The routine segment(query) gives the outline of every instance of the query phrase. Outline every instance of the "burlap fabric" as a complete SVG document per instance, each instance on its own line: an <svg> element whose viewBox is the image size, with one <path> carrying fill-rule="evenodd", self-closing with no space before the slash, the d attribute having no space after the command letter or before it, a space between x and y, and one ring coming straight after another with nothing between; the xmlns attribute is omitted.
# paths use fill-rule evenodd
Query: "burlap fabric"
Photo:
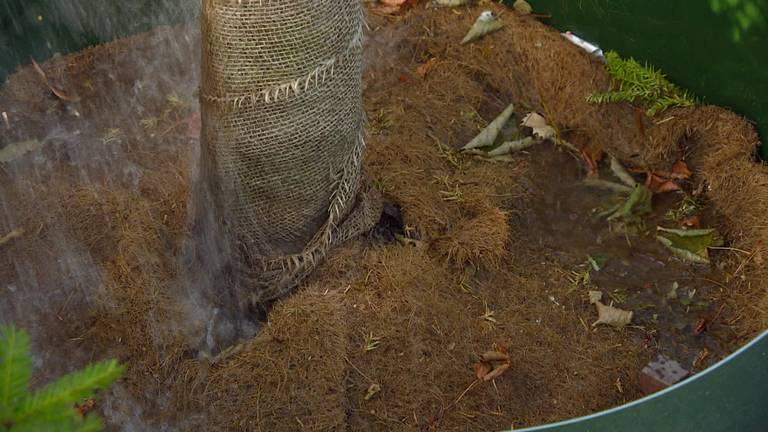
<svg viewBox="0 0 768 432"><path fill-rule="evenodd" d="M376 222L380 208L377 199L363 199L370 191L361 192L361 157L364 145L362 96L362 9L360 0L204 0L202 14L202 63L201 104L203 123L201 142L201 175L210 193L217 219L234 255L236 280L249 290L251 302L262 303L286 294L313 269L329 248L368 229Z"/></svg>

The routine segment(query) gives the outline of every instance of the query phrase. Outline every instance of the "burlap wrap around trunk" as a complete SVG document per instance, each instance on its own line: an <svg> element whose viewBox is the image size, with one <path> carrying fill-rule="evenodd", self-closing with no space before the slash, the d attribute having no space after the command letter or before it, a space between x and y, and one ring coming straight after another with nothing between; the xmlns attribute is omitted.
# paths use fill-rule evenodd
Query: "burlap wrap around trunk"
<svg viewBox="0 0 768 432"><path fill-rule="evenodd" d="M376 200L363 199L361 191L361 155L363 150L362 63L362 13L360 0L204 0L202 15L202 79L200 96L203 125L201 140L201 180L209 190L217 221L237 264L233 266L239 283L248 290L252 302L262 303L284 295L308 274L329 248L371 227L376 221L380 210Z"/></svg>

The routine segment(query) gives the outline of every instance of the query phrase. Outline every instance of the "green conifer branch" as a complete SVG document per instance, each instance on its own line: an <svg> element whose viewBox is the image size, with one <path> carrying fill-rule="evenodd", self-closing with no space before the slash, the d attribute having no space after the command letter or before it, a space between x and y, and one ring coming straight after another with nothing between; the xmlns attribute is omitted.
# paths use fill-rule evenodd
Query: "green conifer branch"
<svg viewBox="0 0 768 432"><path fill-rule="evenodd" d="M26 333L13 327L0 327L0 432L36 432L41 431L86 432L98 431L102 429L102 423L98 416L92 414L82 417L75 409L75 404L92 397L97 390L106 388L122 375L124 368L115 360L108 360L88 366L81 371L67 375L45 386L33 394L29 394L29 384L32 368L29 337Z"/></svg>
<svg viewBox="0 0 768 432"><path fill-rule="evenodd" d="M104 389L122 375L124 369L114 360L109 360L91 365L80 371L62 377L22 401L16 415L17 419L21 420L44 412L58 404L64 403L73 404L91 397L96 390Z"/></svg>
<svg viewBox="0 0 768 432"><path fill-rule="evenodd" d="M0 339L0 424L12 415L11 406L27 392L27 386L30 380L32 371L32 360L29 354L30 348L30 341L27 334L10 326L1 330Z"/></svg>
<svg viewBox="0 0 768 432"><path fill-rule="evenodd" d="M682 90L667 80L664 74L659 70L648 64L642 65L633 58L623 59L614 51L608 51L606 55L606 70L613 79L611 89L606 92L596 93L587 97L588 102L601 104L622 102L639 103L646 105L646 112L648 116L653 116L669 108L694 105L697 101L687 92Z"/></svg>

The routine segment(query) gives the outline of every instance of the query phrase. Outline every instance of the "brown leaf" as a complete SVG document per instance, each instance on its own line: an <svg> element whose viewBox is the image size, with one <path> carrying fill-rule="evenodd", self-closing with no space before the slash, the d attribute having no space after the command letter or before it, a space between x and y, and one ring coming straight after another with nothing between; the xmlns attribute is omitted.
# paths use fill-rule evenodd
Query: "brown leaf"
<svg viewBox="0 0 768 432"><path fill-rule="evenodd" d="M372 383L367 390L365 397L364 395L364 400L368 401L369 400L375 395L381 391L381 386L376 383Z"/></svg>
<svg viewBox="0 0 768 432"><path fill-rule="evenodd" d="M509 361L509 355L498 351L487 351L481 355L482 360L487 362L500 361Z"/></svg>
<svg viewBox="0 0 768 432"><path fill-rule="evenodd" d="M587 165L588 169L587 178L594 178L599 176L598 172L599 168L598 163L599 159L595 159L595 156L591 154L586 151L582 150L581 155L582 159L584 160ZM598 154L599 157L602 158L603 154Z"/></svg>
<svg viewBox="0 0 768 432"><path fill-rule="evenodd" d="M699 335L704 332L707 328L708 323L706 319L704 318L700 318L696 323L696 324L693 331L694 335Z"/></svg>
<svg viewBox="0 0 768 432"><path fill-rule="evenodd" d="M681 179L687 179L691 177L693 173L688 167L684 161L680 160L675 162L672 168L671 175L672 178Z"/></svg>
<svg viewBox="0 0 768 432"><path fill-rule="evenodd" d="M504 363L497 366L482 378L483 381L488 381L493 380L499 377L507 370L512 366L508 363Z"/></svg>
<svg viewBox="0 0 768 432"><path fill-rule="evenodd" d="M416 0L379 0L378 4L372 8L374 12L381 14L390 15L394 15L403 12L414 5L416 4Z"/></svg>
<svg viewBox="0 0 768 432"><path fill-rule="evenodd" d="M668 180L659 185L653 192L657 193L661 193L677 191L681 190L680 186L676 183L670 180Z"/></svg>
<svg viewBox="0 0 768 432"><path fill-rule="evenodd" d="M657 173L650 173L648 177L646 182L646 186L655 193L661 193L680 190L680 187L674 182L665 178Z"/></svg>
<svg viewBox="0 0 768 432"><path fill-rule="evenodd" d="M71 102L76 102L80 99L76 97L71 97L65 94L62 90L57 88L51 84L46 74L34 59L31 59L32 65L35 70L40 77L43 82L49 89L54 95L63 100Z"/></svg>
<svg viewBox="0 0 768 432"><path fill-rule="evenodd" d="M695 228L697 229L701 227L701 223L699 215L693 215L686 218L682 220L682 225L689 228Z"/></svg>
<svg viewBox="0 0 768 432"><path fill-rule="evenodd" d="M485 362L477 362L473 364L473 368L475 372L477 379L483 379L487 374L491 372L492 368L491 365Z"/></svg>
<svg viewBox="0 0 768 432"><path fill-rule="evenodd" d="M601 301L603 296L603 295L602 291L589 290L588 295L590 304L595 304Z"/></svg>
<svg viewBox="0 0 768 432"><path fill-rule="evenodd" d="M416 72L421 78L425 78L426 76L436 64L437 60L436 58L431 58L426 62L417 67Z"/></svg>

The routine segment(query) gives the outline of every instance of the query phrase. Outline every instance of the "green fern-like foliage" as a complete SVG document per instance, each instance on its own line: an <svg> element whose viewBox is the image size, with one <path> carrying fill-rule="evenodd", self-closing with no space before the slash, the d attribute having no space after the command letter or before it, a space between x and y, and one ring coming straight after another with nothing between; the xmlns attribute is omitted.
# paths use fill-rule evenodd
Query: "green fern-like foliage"
<svg viewBox="0 0 768 432"><path fill-rule="evenodd" d="M83 417L75 409L75 404L91 398L96 391L107 388L122 375L125 369L114 360L110 360L90 365L80 371L64 376L32 393L28 390L32 371L32 361L29 336L24 332L11 326L0 328L0 432L36 432L49 431L78 432L101 431L102 421L93 412Z"/></svg>
<svg viewBox="0 0 768 432"><path fill-rule="evenodd" d="M606 69L614 80L611 90L607 92L590 95L587 100L593 103L615 103L619 102L642 103L647 108L646 112L648 116L653 116L669 108L695 105L696 101L687 91L683 91L673 84L669 82L661 71L648 64L642 65L633 58L623 59L615 51L606 52Z"/></svg>

